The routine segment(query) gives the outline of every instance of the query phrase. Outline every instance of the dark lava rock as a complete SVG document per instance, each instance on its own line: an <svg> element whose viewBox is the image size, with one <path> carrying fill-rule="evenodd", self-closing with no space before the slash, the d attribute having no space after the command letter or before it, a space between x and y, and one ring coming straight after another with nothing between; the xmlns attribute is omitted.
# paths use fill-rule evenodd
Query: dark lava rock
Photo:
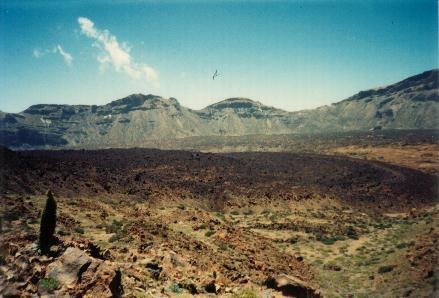
<svg viewBox="0 0 439 298"><path fill-rule="evenodd" d="M274 289L281 292L285 296L289 297L304 298L318 298L322 297L320 293L309 285L303 281L302 281L295 277L283 274L276 277L268 277L264 284L269 288Z"/></svg>

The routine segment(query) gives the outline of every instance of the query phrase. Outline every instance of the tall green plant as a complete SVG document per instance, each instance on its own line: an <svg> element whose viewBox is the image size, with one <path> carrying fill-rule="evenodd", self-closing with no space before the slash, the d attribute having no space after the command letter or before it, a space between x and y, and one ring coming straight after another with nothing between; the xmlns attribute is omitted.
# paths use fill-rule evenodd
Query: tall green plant
<svg viewBox="0 0 439 298"><path fill-rule="evenodd" d="M42 254L48 254L51 246L53 242L53 235L55 230L56 224L56 209L57 207L56 202L53 196L53 193L49 190L47 194L47 198L46 203L44 210L42 214L40 227L39 246Z"/></svg>

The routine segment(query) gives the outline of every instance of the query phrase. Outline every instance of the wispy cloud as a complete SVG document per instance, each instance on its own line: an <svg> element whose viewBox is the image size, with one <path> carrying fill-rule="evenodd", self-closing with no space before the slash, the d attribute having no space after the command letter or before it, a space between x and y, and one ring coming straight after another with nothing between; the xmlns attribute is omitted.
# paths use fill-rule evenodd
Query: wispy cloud
<svg viewBox="0 0 439 298"><path fill-rule="evenodd" d="M32 52L34 57L38 59L45 56L49 54L55 54L59 53L62 57L68 66L71 66L73 61L73 56L69 53L64 50L61 45L58 44L51 49L43 49L43 50L36 48Z"/></svg>
<svg viewBox="0 0 439 298"><path fill-rule="evenodd" d="M73 58L71 54L67 52L65 52L63 48L58 44L56 48L57 52L62 56L67 64L67 65L71 66L72 64Z"/></svg>
<svg viewBox="0 0 439 298"><path fill-rule="evenodd" d="M125 42L120 44L115 36L111 34L108 30L101 30L95 27L94 23L90 19L83 17L79 17L78 20L82 34L96 41L93 45L101 50L101 52L97 59L102 66L111 65L119 72L123 72L134 79L140 79L144 78L149 81L156 81L158 76L156 70L146 64L134 62L130 54L130 49Z"/></svg>

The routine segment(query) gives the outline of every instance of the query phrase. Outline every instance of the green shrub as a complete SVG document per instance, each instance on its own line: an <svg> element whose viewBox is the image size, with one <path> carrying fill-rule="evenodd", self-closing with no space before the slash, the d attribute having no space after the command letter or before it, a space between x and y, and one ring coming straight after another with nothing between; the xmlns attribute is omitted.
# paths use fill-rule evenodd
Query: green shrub
<svg viewBox="0 0 439 298"><path fill-rule="evenodd" d="M121 229L123 225L122 221L119 221L114 219L111 224L106 227L106 233L110 234L111 233L116 233Z"/></svg>
<svg viewBox="0 0 439 298"><path fill-rule="evenodd" d="M63 229L59 229L61 230L58 230L58 234L61 236L65 236L71 234L69 232Z"/></svg>
<svg viewBox="0 0 439 298"><path fill-rule="evenodd" d="M239 211L235 210L234 210L230 212L232 215L239 215Z"/></svg>
<svg viewBox="0 0 439 298"><path fill-rule="evenodd" d="M246 210L242 213L245 215L252 215L254 213L253 210L249 209L247 210Z"/></svg>
<svg viewBox="0 0 439 298"><path fill-rule="evenodd" d="M169 287L169 291L173 292L174 293L181 293L182 291L181 287L178 284L174 283L175 284L171 284Z"/></svg>
<svg viewBox="0 0 439 298"><path fill-rule="evenodd" d="M388 223L385 223L381 222L379 223L374 225L375 228L378 229L384 229L392 227L392 224Z"/></svg>
<svg viewBox="0 0 439 298"><path fill-rule="evenodd" d="M392 270L396 267L393 265L384 265L386 266L382 266L378 268L378 273L380 273L380 274L389 272L394 271Z"/></svg>
<svg viewBox="0 0 439 298"><path fill-rule="evenodd" d="M396 248L401 249L415 245L415 242L413 241L409 242L402 242L397 244L396 247Z"/></svg>
<svg viewBox="0 0 439 298"><path fill-rule="evenodd" d="M185 210L186 209L185 205L181 204L177 206L178 209Z"/></svg>
<svg viewBox="0 0 439 298"><path fill-rule="evenodd" d="M222 242L218 245L218 249L222 251L226 251L228 248L227 244L223 242Z"/></svg>
<svg viewBox="0 0 439 298"><path fill-rule="evenodd" d="M6 212L3 217L5 221L14 221L20 219L20 217L19 213L14 212L10 211L12 212Z"/></svg>
<svg viewBox="0 0 439 298"><path fill-rule="evenodd" d="M242 290L238 292L233 294L232 297L233 298L257 298L259 297L255 289L251 288L246 288L248 289L242 289Z"/></svg>
<svg viewBox="0 0 439 298"><path fill-rule="evenodd" d="M82 227L75 227L74 230L75 232L80 234L84 234L85 231L84 230Z"/></svg>
<svg viewBox="0 0 439 298"><path fill-rule="evenodd" d="M214 233L215 235L215 231L211 230L208 230L205 234L206 237L209 237L213 235Z"/></svg>
<svg viewBox="0 0 439 298"><path fill-rule="evenodd" d="M407 243L403 242L399 243L396 245L396 248L400 249L405 248L407 247Z"/></svg>
<svg viewBox="0 0 439 298"><path fill-rule="evenodd" d="M109 243L112 243L119 240L118 236L115 234L111 236L108 240Z"/></svg>
<svg viewBox="0 0 439 298"><path fill-rule="evenodd" d="M345 237L336 235L337 236L333 236L325 237L327 236L320 237L322 236L318 237L318 239L319 241L326 245L331 245L335 243L335 242L340 240L344 240L344 238Z"/></svg>
<svg viewBox="0 0 439 298"><path fill-rule="evenodd" d="M109 238L109 242L113 242L118 241L126 237L127 236L127 232L125 228L120 226L121 227L118 227L114 234ZM133 239L132 236L126 239L127 241L131 241Z"/></svg>
<svg viewBox="0 0 439 298"><path fill-rule="evenodd" d="M38 218L36 217L32 217L34 218L29 219L28 223L31 224L38 224Z"/></svg>
<svg viewBox="0 0 439 298"><path fill-rule="evenodd" d="M352 226L348 226L345 233L347 237L352 238L350 239L358 240L358 236L356 231Z"/></svg>
<svg viewBox="0 0 439 298"><path fill-rule="evenodd" d="M364 259L357 262L357 266L369 266L381 263L380 257L379 256L375 256L368 258L366 257L368 256L363 256L359 258L362 259Z"/></svg>
<svg viewBox="0 0 439 298"><path fill-rule="evenodd" d="M50 248L53 242L53 235L55 231L56 223L56 209L57 207L56 202L50 189L47 194L47 198L45 207L43 211L41 219L39 241L38 246L42 254L47 254L50 250Z"/></svg>
<svg viewBox="0 0 439 298"><path fill-rule="evenodd" d="M38 283L41 288L48 291L52 291L58 288L58 284L57 280L56 280L52 278L42 278Z"/></svg>
<svg viewBox="0 0 439 298"><path fill-rule="evenodd" d="M341 267L339 265L332 261L331 261L327 263L326 262L323 266L323 269L328 270L337 271L341 271Z"/></svg>
<svg viewBox="0 0 439 298"><path fill-rule="evenodd" d="M316 259L318 260L315 260L312 264L316 266L318 266L323 265L323 261L320 259Z"/></svg>
<svg viewBox="0 0 439 298"><path fill-rule="evenodd" d="M220 218L223 219L224 219L224 213L222 212L216 212L215 215Z"/></svg>

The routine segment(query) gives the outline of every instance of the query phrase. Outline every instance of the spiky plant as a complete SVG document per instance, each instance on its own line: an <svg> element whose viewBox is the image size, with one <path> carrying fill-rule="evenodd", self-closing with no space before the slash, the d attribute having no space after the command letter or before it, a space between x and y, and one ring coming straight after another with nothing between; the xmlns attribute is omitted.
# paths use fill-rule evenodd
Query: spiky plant
<svg viewBox="0 0 439 298"><path fill-rule="evenodd" d="M56 209L57 207L56 202L53 196L53 193L49 190L47 194L47 198L46 203L41 219L39 241L39 248L42 254L48 254L53 241L53 235L55 230L56 224Z"/></svg>

